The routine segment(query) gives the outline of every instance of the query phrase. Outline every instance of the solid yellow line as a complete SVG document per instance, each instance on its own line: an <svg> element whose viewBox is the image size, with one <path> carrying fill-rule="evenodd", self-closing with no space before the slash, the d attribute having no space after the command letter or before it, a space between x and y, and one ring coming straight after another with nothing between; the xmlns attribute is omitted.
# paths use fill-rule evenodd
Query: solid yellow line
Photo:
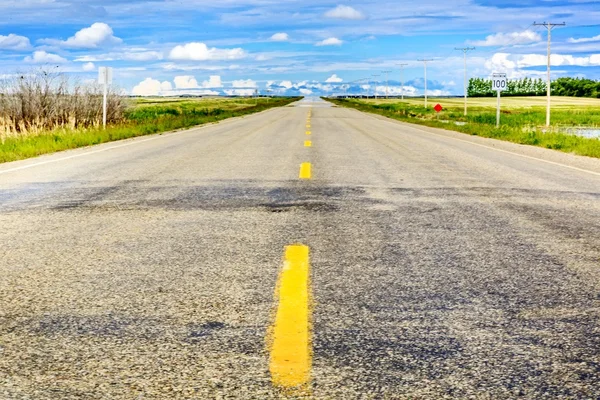
<svg viewBox="0 0 600 400"><path fill-rule="evenodd" d="M305 147L312 147L312 141L305 141L304 144Z"/></svg>
<svg viewBox="0 0 600 400"><path fill-rule="evenodd" d="M273 384L284 389L306 389L310 379L311 361L311 350L309 324L309 247L302 245L286 246L284 265L279 277L278 292L278 306L274 325L272 330L273 336L272 346L270 350L270 371Z"/></svg>
<svg viewBox="0 0 600 400"><path fill-rule="evenodd" d="M311 179L311 163L307 162L301 164L299 176L300 179Z"/></svg>

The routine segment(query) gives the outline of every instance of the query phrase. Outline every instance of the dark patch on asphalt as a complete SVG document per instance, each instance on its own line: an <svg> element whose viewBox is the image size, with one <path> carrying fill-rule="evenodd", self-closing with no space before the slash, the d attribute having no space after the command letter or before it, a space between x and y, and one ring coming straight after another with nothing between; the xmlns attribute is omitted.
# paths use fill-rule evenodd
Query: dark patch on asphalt
<svg viewBox="0 0 600 400"><path fill-rule="evenodd" d="M46 315L37 320L30 320L26 324L33 333L52 337L56 335L87 336L110 337L133 337L141 339L149 339L156 338L161 335L165 328L165 322L158 319L144 318L135 318L124 316L111 315L95 316L59 315Z"/></svg>
<svg viewBox="0 0 600 400"><path fill-rule="evenodd" d="M189 339L193 339L205 337L211 335L214 331L222 329L226 326L224 323L216 321L211 321L203 324L190 326Z"/></svg>

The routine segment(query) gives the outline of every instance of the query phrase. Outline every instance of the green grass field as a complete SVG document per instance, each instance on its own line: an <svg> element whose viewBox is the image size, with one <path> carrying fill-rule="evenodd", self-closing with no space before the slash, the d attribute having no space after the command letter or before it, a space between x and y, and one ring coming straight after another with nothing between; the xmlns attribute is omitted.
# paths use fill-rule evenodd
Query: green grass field
<svg viewBox="0 0 600 400"><path fill-rule="evenodd" d="M275 107L284 106L300 98L267 98L249 99L239 98L225 99L205 98L191 99L163 98L139 98L131 100L130 106L126 112L124 121L118 124L110 126L105 130L98 128L74 130L60 129L33 135L13 136L0 136L0 163L18 160L58 151L150 134L172 131L218 121L229 118L251 114Z"/></svg>
<svg viewBox="0 0 600 400"><path fill-rule="evenodd" d="M600 127L600 99L591 99L556 97L552 98L552 125L550 129L545 128L546 110L544 97L507 97L502 99L501 127L496 129L496 98L479 98L469 99L468 116L464 116L464 100L460 98L428 98L429 107L424 109L424 98L408 98L403 101L396 99L328 99L341 106L349 107L412 123L452 130L469 134L549 148L581 155L600 158L600 139L580 137L565 132L566 127L586 126L591 127ZM432 107L438 103L445 109L437 114Z"/></svg>

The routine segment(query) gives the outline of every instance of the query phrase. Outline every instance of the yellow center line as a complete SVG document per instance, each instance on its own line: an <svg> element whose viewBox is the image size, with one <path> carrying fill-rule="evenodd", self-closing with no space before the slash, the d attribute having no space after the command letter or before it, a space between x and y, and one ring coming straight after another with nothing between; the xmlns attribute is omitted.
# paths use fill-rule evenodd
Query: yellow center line
<svg viewBox="0 0 600 400"><path fill-rule="evenodd" d="M272 331L272 344L270 350L270 371L273 385L283 389L308 391L312 358L309 324L309 247L304 245L286 246L284 265L280 274L276 294L278 301L278 307Z"/></svg>
<svg viewBox="0 0 600 400"><path fill-rule="evenodd" d="M312 147L312 141L308 141L308 140L304 142L304 146L307 147Z"/></svg>
<svg viewBox="0 0 600 400"><path fill-rule="evenodd" d="M311 135L312 132L310 131L306 131L306 135Z"/></svg>
<svg viewBox="0 0 600 400"><path fill-rule="evenodd" d="M299 178L302 179L311 179L311 163L307 162L301 164L300 169Z"/></svg>

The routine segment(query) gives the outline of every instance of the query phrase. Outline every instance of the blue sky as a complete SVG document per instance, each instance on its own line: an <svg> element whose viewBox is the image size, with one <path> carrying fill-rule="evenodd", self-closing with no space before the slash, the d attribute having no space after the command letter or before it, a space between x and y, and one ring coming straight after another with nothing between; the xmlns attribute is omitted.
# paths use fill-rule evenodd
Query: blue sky
<svg viewBox="0 0 600 400"><path fill-rule="evenodd" d="M8 79L15 74L42 67L56 69L84 81L96 79L98 66L114 67L115 84L128 93L144 95L194 93L217 94L247 94L255 91L285 94L320 94L374 90L385 94L385 71L389 71L389 92L400 93L400 71L397 64L408 64L404 71L404 93L423 94L423 58L435 59L427 65L429 94L463 94L463 57L454 47L474 46L467 59L470 76L487 77L493 72L505 72L511 77L544 77L546 61L546 30L532 25L536 21L566 22L567 26L553 30L553 76L580 76L600 80L600 0L425 0L418 2L383 0L348 1L284 0L154 0L2 0L0 9L0 78Z"/></svg>

